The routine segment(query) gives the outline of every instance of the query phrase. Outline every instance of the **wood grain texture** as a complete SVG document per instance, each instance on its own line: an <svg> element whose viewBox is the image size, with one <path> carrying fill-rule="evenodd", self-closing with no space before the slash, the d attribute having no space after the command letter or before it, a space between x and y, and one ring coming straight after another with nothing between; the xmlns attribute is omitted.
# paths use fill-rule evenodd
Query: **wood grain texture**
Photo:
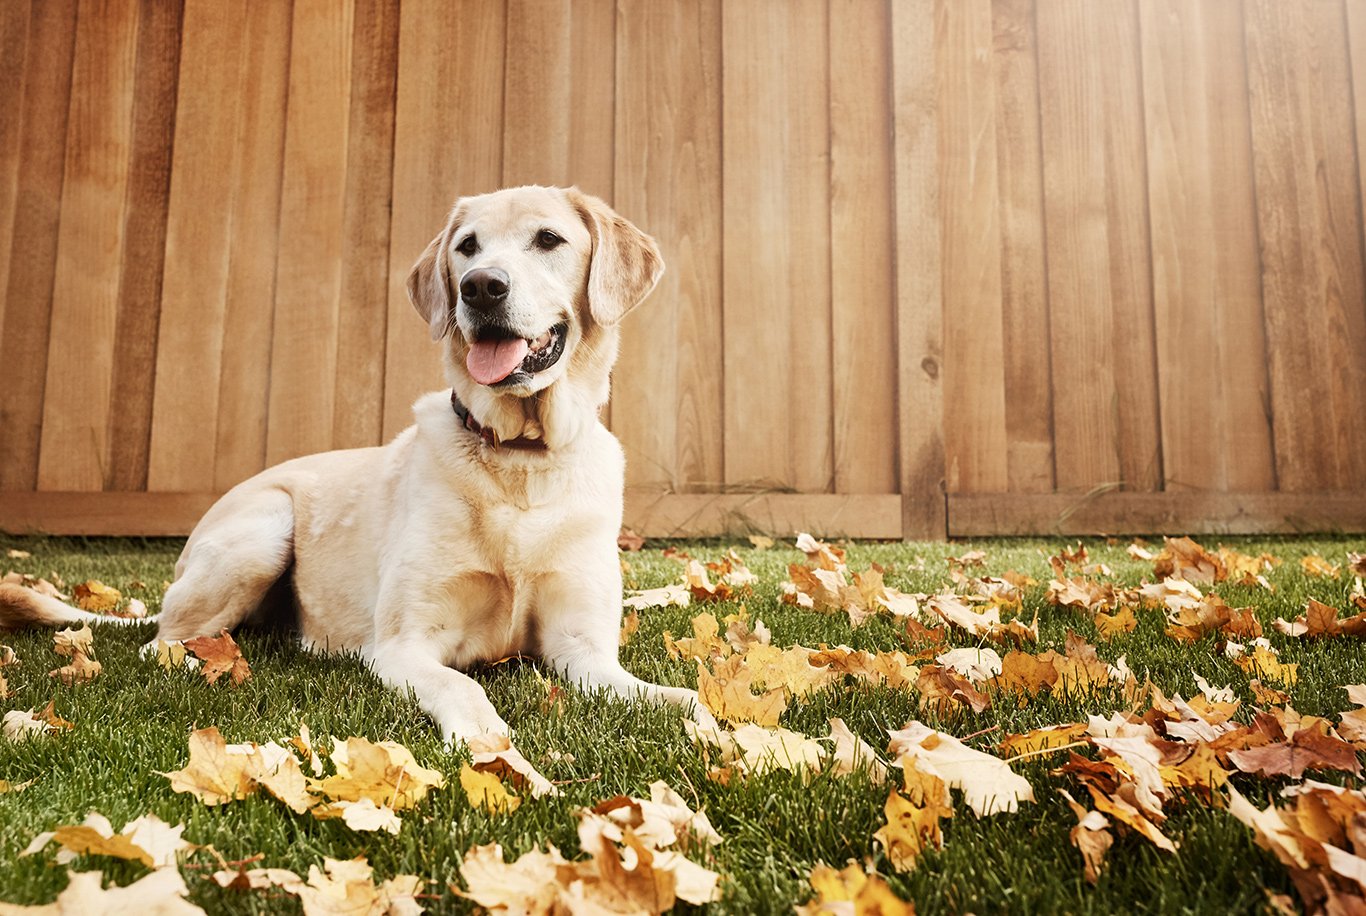
<svg viewBox="0 0 1366 916"><path fill-rule="evenodd" d="M1140 493L1100 491L1094 493L1012 494L955 494L949 496L949 532L951 537L985 537L1031 535L1064 536L1165 535L1229 535L1343 533L1366 533L1366 494L1359 490L1293 493L1275 492L1236 492L1184 490L1180 492Z"/></svg>
<svg viewBox="0 0 1366 916"><path fill-rule="evenodd" d="M1045 249L1036 25L1033 0L992 0L992 12L996 147L999 198L1001 290L1006 449L1009 489L1014 492L1047 492L1054 488L1052 368Z"/></svg>
<svg viewBox="0 0 1366 916"><path fill-rule="evenodd" d="M16 172L9 262L0 346L0 429L0 490L32 490L37 483L54 275L56 265L77 8L74 0L34 4L30 20L23 100L19 115L22 127Z"/></svg>
<svg viewBox="0 0 1366 916"><path fill-rule="evenodd" d="M761 0L738 0L723 4L723 208L723 275L726 432L725 477L727 485L790 488L807 492L826 492L833 484L829 160L829 110L827 102L828 9L825 0L772 3Z"/></svg>
<svg viewBox="0 0 1366 916"><path fill-rule="evenodd" d="M0 110L9 113L0 120L0 290L6 290L12 236L15 230L14 216L23 132L23 103L27 68L31 2L11 2L0 5ZM3 338L6 296L0 296L0 342Z"/></svg>
<svg viewBox="0 0 1366 916"><path fill-rule="evenodd" d="M500 0L465 3L459 16L447 15L447 5L437 0L407 0L401 6L393 188L393 220L390 241L383 433L385 440L412 423L411 405L419 394L443 385L439 351L407 298L405 282L412 264L442 227L456 197L498 188L502 173L503 51L505 44L505 4ZM479 48L480 54L462 53L468 48Z"/></svg>
<svg viewBox="0 0 1366 916"><path fill-rule="evenodd" d="M1146 178L1137 14L1133 0L1059 0L1038 5L1039 59L1051 335L1053 363L1057 485L1061 488L1116 483L1135 490L1158 490L1162 481L1148 230Z"/></svg>
<svg viewBox="0 0 1366 916"><path fill-rule="evenodd" d="M37 489L101 491L104 483L118 301L132 145L132 118L138 9L136 0L82 0L77 15L77 30L66 143L61 213L53 291Z"/></svg>
<svg viewBox="0 0 1366 916"><path fill-rule="evenodd" d="M942 243L939 188L938 89L935 48L944 19L936 14L936 0L916 0L892 5L893 71L893 122L896 157L896 248L900 491L902 495L903 537L908 539L939 538L946 536L943 372L943 328Z"/></svg>
<svg viewBox="0 0 1366 916"><path fill-rule="evenodd" d="M860 0L830 0L830 173L834 491L841 493L892 493L897 491L896 342L894 297L893 150L890 130L891 77L890 9Z"/></svg>
<svg viewBox="0 0 1366 916"><path fill-rule="evenodd" d="M713 0L691 7L640 0L620 4L615 123L616 208L657 239L668 267L655 293L623 321L620 357L613 376L612 427L627 453L627 485L647 493L715 491L723 480L723 410L722 309L718 292L722 268L720 2Z"/></svg>
<svg viewBox="0 0 1366 916"><path fill-rule="evenodd" d="M786 537L805 531L819 537L850 537L896 539L901 537L901 497L894 494L687 494L647 495L628 492L624 512L624 526L646 537L741 537L750 533Z"/></svg>
<svg viewBox="0 0 1366 916"><path fill-rule="evenodd" d="M140 0L132 120L132 144L128 181L128 206L121 258L111 400L108 422L105 485L107 489L136 491L146 489L154 394L156 346L162 286L183 3L179 0Z"/></svg>
<svg viewBox="0 0 1366 916"><path fill-rule="evenodd" d="M939 76L939 122L944 330L944 437L947 491L1002 492L1008 487L1002 301L1001 233L999 207L995 80L992 55L994 41L990 0L970 0L941 4L936 63Z"/></svg>
<svg viewBox="0 0 1366 916"><path fill-rule="evenodd" d="M362 447L380 443L383 417L384 363L393 164L394 111L397 71L399 0L356 0L353 40L345 202L342 232L342 271L339 309L332 442L334 448Z"/></svg>
<svg viewBox="0 0 1366 916"><path fill-rule="evenodd" d="M236 118L231 229L227 241L232 254L223 294L223 347L218 382L213 489L225 490L265 467L268 403L286 115L291 47L292 8L289 4L259 0L247 7L248 23Z"/></svg>
<svg viewBox="0 0 1366 916"><path fill-rule="evenodd" d="M338 330L344 241L354 2L350 0L295 0L293 12L289 84L271 356L271 372L266 452L266 465L331 448L336 401Z"/></svg>
<svg viewBox="0 0 1366 916"><path fill-rule="evenodd" d="M611 202L613 195L613 157L615 0L578 0L572 4L554 0L508 0L503 124L503 186L534 184L557 186L576 185Z"/></svg>
<svg viewBox="0 0 1366 916"><path fill-rule="evenodd" d="M289 7L261 0L239 10L206 0L186 0L167 228L148 479L148 490L196 492L227 488L261 467L264 459L265 407L269 374L269 337L275 258L282 123L273 119L284 107L282 76L289 49Z"/></svg>
<svg viewBox="0 0 1366 916"><path fill-rule="evenodd" d="M1350 94L1341 90L1350 80L1345 15L1342 5L1294 0L1270 2L1248 0L1245 19L1256 197L1261 245L1263 294L1270 353L1271 405L1277 476L1281 490L1317 490L1359 486L1366 469L1366 426L1352 419L1366 414L1366 314L1362 270L1360 180Z"/></svg>
<svg viewBox="0 0 1366 916"><path fill-rule="evenodd" d="M1166 489L1257 491L1275 489L1270 427L1264 405L1268 388L1243 48L1241 7L1238 0L1214 0L1199 4L1161 0L1140 5L1156 327L1160 379L1163 461Z"/></svg>

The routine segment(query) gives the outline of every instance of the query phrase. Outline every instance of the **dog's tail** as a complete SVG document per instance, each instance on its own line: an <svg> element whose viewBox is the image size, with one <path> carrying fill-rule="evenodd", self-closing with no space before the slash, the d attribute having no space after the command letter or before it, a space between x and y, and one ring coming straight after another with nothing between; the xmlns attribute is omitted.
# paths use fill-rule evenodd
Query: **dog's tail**
<svg viewBox="0 0 1366 916"><path fill-rule="evenodd" d="M74 608L57 599L22 586L6 583L0 585L0 628L17 629L40 626L78 625L87 623L125 625L143 622L144 618L122 618L110 615L96 614Z"/></svg>

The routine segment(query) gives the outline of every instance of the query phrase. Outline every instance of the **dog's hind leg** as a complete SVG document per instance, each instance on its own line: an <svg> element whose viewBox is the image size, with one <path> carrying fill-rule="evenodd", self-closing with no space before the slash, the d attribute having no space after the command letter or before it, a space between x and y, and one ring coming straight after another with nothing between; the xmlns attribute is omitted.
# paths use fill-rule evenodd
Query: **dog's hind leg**
<svg viewBox="0 0 1366 916"><path fill-rule="evenodd" d="M288 568L292 557L294 516L292 498L287 492L272 487L235 498L231 495L215 505L195 529L177 563L176 578L164 597L157 639L169 641L216 635L223 629L232 630L256 609L273 585Z"/></svg>

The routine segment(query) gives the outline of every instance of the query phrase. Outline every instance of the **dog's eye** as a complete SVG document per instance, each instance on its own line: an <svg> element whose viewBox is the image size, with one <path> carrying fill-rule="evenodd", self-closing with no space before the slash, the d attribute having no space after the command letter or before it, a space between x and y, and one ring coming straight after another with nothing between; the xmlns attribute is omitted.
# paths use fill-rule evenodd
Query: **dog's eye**
<svg viewBox="0 0 1366 916"><path fill-rule="evenodd" d="M461 254L465 256L471 256L477 251L478 247L477 237L472 234L467 236L457 245L456 250Z"/></svg>
<svg viewBox="0 0 1366 916"><path fill-rule="evenodd" d="M535 241L537 247L547 251L552 250L562 244L565 240L553 232L547 229L543 229L537 235Z"/></svg>

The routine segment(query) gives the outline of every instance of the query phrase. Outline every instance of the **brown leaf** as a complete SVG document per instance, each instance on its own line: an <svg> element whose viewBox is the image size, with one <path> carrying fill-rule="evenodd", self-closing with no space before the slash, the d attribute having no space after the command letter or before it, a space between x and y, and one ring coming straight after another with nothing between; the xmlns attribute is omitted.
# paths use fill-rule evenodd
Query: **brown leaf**
<svg viewBox="0 0 1366 916"><path fill-rule="evenodd" d="M234 686L239 686L251 677L249 665L229 632L224 628L218 637L199 637L184 641L184 646L204 663L201 670L207 682L212 685L224 674L229 674Z"/></svg>
<svg viewBox="0 0 1366 916"><path fill-rule="evenodd" d="M1314 728L1299 728L1288 741L1228 752L1229 760L1242 772L1259 773L1265 776L1286 775L1299 780L1306 770L1338 770L1360 775L1361 769L1354 747L1341 739Z"/></svg>
<svg viewBox="0 0 1366 916"><path fill-rule="evenodd" d="M1224 581L1229 574L1223 560L1216 554L1212 554L1188 537L1175 538L1164 538L1165 546L1155 561L1154 572L1160 578L1172 577L1200 584L1210 584Z"/></svg>
<svg viewBox="0 0 1366 916"><path fill-rule="evenodd" d="M121 594L118 590L104 584L97 580L90 580L76 586L73 591L73 596L78 607L84 610L99 613L107 613L113 610L122 598Z"/></svg>
<svg viewBox="0 0 1366 916"><path fill-rule="evenodd" d="M944 714L956 703L969 707L978 714L991 706L991 698L976 689L968 679L950 668L937 665L928 665L921 668L916 686L920 694L920 706L922 711L931 710Z"/></svg>
<svg viewBox="0 0 1366 916"><path fill-rule="evenodd" d="M629 528L622 528L617 539L617 543L620 550L631 552L638 552L644 547L645 539Z"/></svg>

